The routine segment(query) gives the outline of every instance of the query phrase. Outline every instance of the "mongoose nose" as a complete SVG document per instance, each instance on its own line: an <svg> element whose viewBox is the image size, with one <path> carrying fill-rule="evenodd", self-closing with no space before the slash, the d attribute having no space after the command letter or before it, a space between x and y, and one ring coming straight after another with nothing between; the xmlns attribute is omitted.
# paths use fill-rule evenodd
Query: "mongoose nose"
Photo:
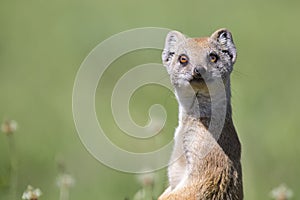
<svg viewBox="0 0 300 200"><path fill-rule="evenodd" d="M206 68L202 67L195 67L194 70L194 76L197 78L201 78L206 72Z"/></svg>

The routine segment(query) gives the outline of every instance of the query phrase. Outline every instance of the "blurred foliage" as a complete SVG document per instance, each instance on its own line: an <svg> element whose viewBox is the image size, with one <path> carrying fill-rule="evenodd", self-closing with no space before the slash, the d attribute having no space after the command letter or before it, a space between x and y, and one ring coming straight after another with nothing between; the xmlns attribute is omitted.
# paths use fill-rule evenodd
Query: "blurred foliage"
<svg viewBox="0 0 300 200"><path fill-rule="evenodd" d="M232 78L234 119L243 145L243 164L245 199L267 199L272 188L284 182L293 190L295 199L300 198L300 194L296 189L300 188L299 176L300 162L300 144L298 146L300 125L298 115L300 113L299 66L300 61L299 52L300 41L299 37L300 1L293 0L285 1L274 0L256 1L172 1L168 0L134 1L104 1L28 0L22 1L0 0L0 7L0 117L15 119L20 125L15 137L19 160L18 173L19 180L17 188L20 197L28 184L38 186L43 192L42 199L57 199L60 191L55 184L56 177L58 173L56 165L57 157L63 158L68 170L76 179L76 184L69 195L71 200L92 199L122 199L133 196L140 187L133 175L115 171L99 163L83 147L76 132L72 116L72 89L77 70L88 53L99 43L114 34L131 28L151 26L175 29L193 37L210 35L216 28L227 27L232 31L238 51L238 58ZM112 141L129 150L136 146L141 149L148 150L164 144L159 142L170 140L177 122L177 105L173 95L162 87L146 86L138 90L133 97L130 107L134 119L141 124L146 123L148 108L155 103L160 103L167 109L169 118L160 138L141 145L124 137L113 121L109 101L113 85L122 74L135 65L150 62L160 62L160 51L146 50L131 53L114 62L97 89L97 114L105 129L109 130ZM9 188L9 157L8 142L5 135L0 134L0 199L7 199ZM160 170L161 190L166 180L165 170Z"/></svg>

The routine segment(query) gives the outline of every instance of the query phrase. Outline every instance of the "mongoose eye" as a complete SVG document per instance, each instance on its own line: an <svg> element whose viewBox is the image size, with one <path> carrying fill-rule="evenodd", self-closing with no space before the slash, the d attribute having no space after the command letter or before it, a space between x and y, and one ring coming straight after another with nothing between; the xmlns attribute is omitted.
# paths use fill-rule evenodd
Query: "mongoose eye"
<svg viewBox="0 0 300 200"><path fill-rule="evenodd" d="M185 55L183 54L179 56L178 61L179 61L181 65L186 66L188 64L189 60L189 58Z"/></svg>
<svg viewBox="0 0 300 200"><path fill-rule="evenodd" d="M211 63L216 63L217 62L219 58L217 54L215 53L211 53L210 52L209 57Z"/></svg>

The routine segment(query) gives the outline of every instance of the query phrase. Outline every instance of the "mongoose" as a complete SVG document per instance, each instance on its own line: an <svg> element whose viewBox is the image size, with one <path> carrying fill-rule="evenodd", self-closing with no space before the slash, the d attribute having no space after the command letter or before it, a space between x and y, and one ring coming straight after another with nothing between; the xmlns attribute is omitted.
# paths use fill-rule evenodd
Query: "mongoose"
<svg viewBox="0 0 300 200"><path fill-rule="evenodd" d="M241 145L232 120L230 80L230 76L236 59L236 48L233 41L232 34L226 29L220 29L213 33L210 37L198 38L189 38L177 31L173 31L169 32L166 38L165 45L162 55L163 63L167 70L175 90L175 95L179 105L179 124L175 132L174 139L174 147L170 163L168 168L169 186L159 198L159 200L239 200L243 199L242 173L240 160L241 154ZM210 127L212 123L216 127Z"/></svg>

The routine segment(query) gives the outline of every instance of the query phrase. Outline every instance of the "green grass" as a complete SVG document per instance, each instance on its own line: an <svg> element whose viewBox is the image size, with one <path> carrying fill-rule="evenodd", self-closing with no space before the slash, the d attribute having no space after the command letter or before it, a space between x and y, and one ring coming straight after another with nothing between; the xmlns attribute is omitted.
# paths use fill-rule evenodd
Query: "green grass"
<svg viewBox="0 0 300 200"><path fill-rule="evenodd" d="M19 128L15 135L19 161L17 190L20 197L28 184L41 188L44 194L41 199L59 199L59 190L55 184L58 172L56 166L57 157L63 157L68 171L77 180L70 192L70 199L122 199L133 196L140 187L133 175L119 172L102 165L89 154L81 143L76 132L72 116L72 90L75 77L81 63L90 51L99 43L113 34L132 28L150 26L164 27L181 31L190 36L205 36L222 27L227 27L232 31L238 51L238 58L232 78L234 119L243 147L243 166L245 199L267 199L272 188L284 182L294 191L294 199L298 199L300 195L297 190L300 186L299 180L300 156L299 134L300 128L298 113L300 113L299 66L300 27L298 22L300 17L299 1L223 1L121 1L39 1L35 0L21 1L1 0L0 5L0 119L11 118L18 122ZM136 145L142 150L154 149L152 140L139 144L137 140L132 141L117 129L108 106L111 89L120 76L135 65L150 62L160 62L160 51L145 50L131 53L114 62L99 86L97 91L96 100L97 113L106 130L114 130L108 136L121 147L130 150ZM147 121L148 109L153 103L159 103L165 106L169 116L166 126L159 140L166 141L172 138L173 131L177 123L177 105L174 97L165 89L153 86L145 86L136 92L131 102L130 107L133 117L141 125ZM9 155L7 138L3 133L0 137L0 199L6 199L9 192Z"/></svg>

